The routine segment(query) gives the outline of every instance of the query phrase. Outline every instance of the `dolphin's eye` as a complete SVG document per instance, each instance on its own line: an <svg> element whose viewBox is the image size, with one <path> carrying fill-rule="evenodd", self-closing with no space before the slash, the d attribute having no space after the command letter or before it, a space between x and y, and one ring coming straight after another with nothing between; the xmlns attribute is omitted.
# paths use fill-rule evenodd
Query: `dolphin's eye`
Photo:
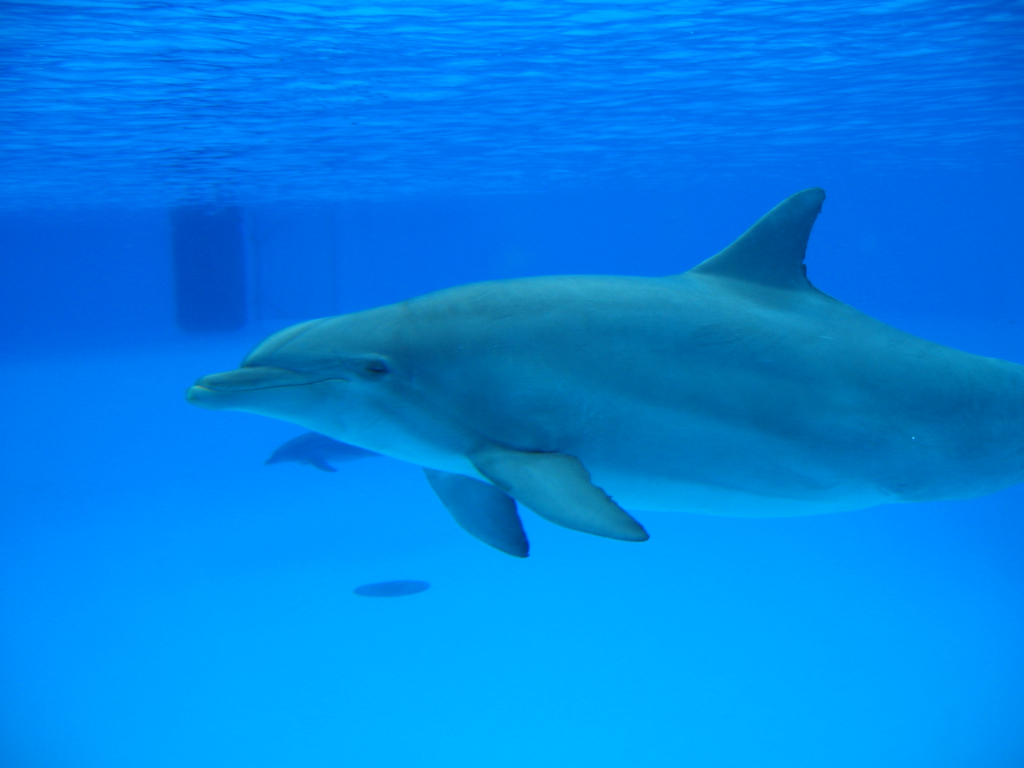
<svg viewBox="0 0 1024 768"><path fill-rule="evenodd" d="M389 369L386 363L382 360L378 359L374 359L366 363L364 367L365 372L370 375L376 377L382 376L388 373Z"/></svg>

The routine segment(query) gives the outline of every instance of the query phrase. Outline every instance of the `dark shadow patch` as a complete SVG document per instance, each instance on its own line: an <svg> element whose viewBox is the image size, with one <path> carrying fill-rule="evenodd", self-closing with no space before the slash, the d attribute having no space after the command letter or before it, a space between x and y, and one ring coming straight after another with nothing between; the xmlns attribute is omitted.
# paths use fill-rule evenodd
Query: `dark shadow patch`
<svg viewBox="0 0 1024 768"><path fill-rule="evenodd" d="M400 580L368 584L357 587L353 590L356 595L367 597L397 597L415 594L427 590L430 586L429 582L414 580Z"/></svg>

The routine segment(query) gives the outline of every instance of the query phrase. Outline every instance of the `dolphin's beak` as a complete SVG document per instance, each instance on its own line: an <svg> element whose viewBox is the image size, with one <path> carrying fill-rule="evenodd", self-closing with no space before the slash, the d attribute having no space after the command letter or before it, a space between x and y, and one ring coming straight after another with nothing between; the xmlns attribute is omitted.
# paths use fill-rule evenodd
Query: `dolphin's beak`
<svg viewBox="0 0 1024 768"><path fill-rule="evenodd" d="M224 397L223 393L205 387L197 383L188 389L185 396L187 401L191 404L200 407L212 410L216 410L231 407L230 398Z"/></svg>
<svg viewBox="0 0 1024 768"><path fill-rule="evenodd" d="M193 405L209 409L229 408L238 403L236 395L260 390L292 386L299 386L325 380L324 374L304 373L267 366L247 366L236 370L208 375L201 378L186 392L186 400Z"/></svg>

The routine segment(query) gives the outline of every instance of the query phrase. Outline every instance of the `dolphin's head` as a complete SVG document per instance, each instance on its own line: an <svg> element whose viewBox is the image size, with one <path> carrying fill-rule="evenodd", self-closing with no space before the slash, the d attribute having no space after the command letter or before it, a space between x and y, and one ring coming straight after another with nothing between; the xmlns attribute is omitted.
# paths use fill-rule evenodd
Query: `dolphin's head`
<svg viewBox="0 0 1024 768"><path fill-rule="evenodd" d="M203 376L189 389L186 397L189 402L204 408L248 411L282 419L343 439L373 429L375 424L392 406L395 396L391 390L396 366L391 351L389 319L386 314L372 311L311 321L292 326L272 335L258 345L235 370Z"/></svg>

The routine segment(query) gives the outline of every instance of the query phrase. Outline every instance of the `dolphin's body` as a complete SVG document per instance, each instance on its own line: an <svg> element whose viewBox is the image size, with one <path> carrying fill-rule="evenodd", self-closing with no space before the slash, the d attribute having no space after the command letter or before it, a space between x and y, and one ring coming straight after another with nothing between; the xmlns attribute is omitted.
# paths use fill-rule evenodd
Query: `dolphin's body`
<svg viewBox="0 0 1024 768"><path fill-rule="evenodd" d="M329 461L348 461L375 456L374 452L343 443L315 432L307 432L280 445L264 463L268 465L286 462L293 462L314 467L323 471L330 472L336 471Z"/></svg>
<svg viewBox="0 0 1024 768"><path fill-rule="evenodd" d="M295 325L264 340L235 371L203 377L190 391L189 400L205 407L244 410L285 419L369 450L420 464L456 519L476 536L512 554L527 554L513 499L566 527L626 540L647 539L644 529L621 507L741 515L797 515L861 508L882 503L960 498L982 495L1024 480L1024 367L943 347L893 329L816 290L805 277L803 253L825 193L810 188L783 201L728 248L682 275L657 278L598 276L539 277L459 286L387 307Z"/></svg>

